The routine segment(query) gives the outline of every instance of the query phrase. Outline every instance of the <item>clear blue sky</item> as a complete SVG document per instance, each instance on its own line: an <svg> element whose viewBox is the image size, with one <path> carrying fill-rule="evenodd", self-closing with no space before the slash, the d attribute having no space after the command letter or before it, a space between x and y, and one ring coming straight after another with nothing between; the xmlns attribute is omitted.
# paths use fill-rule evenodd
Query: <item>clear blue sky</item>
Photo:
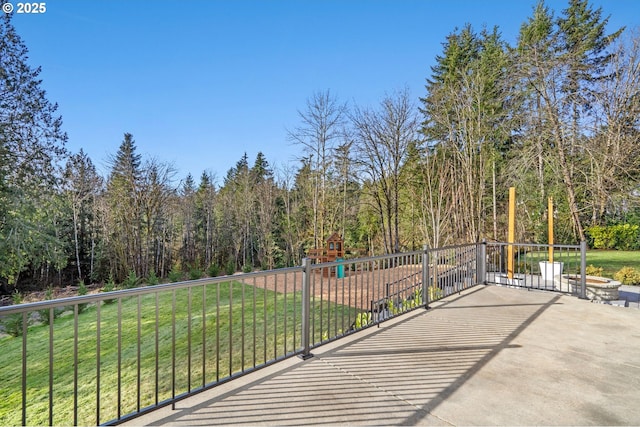
<svg viewBox="0 0 640 427"><path fill-rule="evenodd" d="M83 147L103 175L108 172L107 159L116 152L126 131L133 134L140 154L174 164L178 181L191 172L197 180L204 169L214 172L220 180L246 151L251 163L261 150L272 166L295 162L302 152L288 140L287 131L299 125L297 110L304 110L306 99L317 91L329 90L341 100L362 106L374 105L388 92L407 87L416 99L424 94L424 83L447 35L469 21L478 32L483 25L499 27L506 41L514 44L519 27L532 13L536 0L304 0L295 1L193 0L47 0L44 15L14 15L13 23L30 51L30 64L42 67L43 86L52 102L57 102L69 137L68 148L74 152ZM621 26L638 27L640 18L640 0L592 0L591 4L611 15L610 30ZM545 3L558 14L569 2L550 0Z"/></svg>

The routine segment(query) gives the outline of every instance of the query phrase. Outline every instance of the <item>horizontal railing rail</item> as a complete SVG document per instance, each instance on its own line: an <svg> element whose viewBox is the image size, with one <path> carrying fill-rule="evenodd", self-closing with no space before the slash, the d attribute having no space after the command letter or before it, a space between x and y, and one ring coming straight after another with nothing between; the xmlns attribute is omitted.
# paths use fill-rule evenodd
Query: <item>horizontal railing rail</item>
<svg viewBox="0 0 640 427"><path fill-rule="evenodd" d="M116 424L161 407L292 356L311 357L313 348L415 309L429 307L429 303L482 283L501 283L503 273L509 277L504 260L507 244L480 243L462 245L316 264L307 259L297 267L143 287L5 307L0 308L0 364L0 425L63 425ZM530 258L544 249L544 245L510 244L519 255L518 259L532 265L529 270L516 269L510 279L521 278L524 286L538 286L533 277L537 273ZM557 255L571 266L576 254L576 247L556 245Z"/></svg>

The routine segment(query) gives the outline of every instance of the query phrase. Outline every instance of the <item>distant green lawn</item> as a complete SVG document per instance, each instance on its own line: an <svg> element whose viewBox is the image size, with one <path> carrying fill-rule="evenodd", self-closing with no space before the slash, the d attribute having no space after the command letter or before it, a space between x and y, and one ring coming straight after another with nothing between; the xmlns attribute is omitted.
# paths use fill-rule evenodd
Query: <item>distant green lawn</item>
<svg viewBox="0 0 640 427"><path fill-rule="evenodd" d="M602 277L613 278L613 275L623 267L632 267L640 271L640 251L593 250L587 250L587 266L591 265L603 268ZM578 273L580 268L580 256L579 252L570 252L557 250L554 254L554 261L561 261L565 263L564 270L567 273ZM546 251L529 251L521 259L530 265L537 265L537 261L543 261L548 259L548 255Z"/></svg>
<svg viewBox="0 0 640 427"><path fill-rule="evenodd" d="M640 271L640 251L626 251L604 250L587 250L587 265L592 265L596 267L603 267L602 277L613 278L613 275L623 267L632 267Z"/></svg>
<svg viewBox="0 0 640 427"><path fill-rule="evenodd" d="M121 381L121 416L137 411L137 397L139 388L141 409L172 397L172 382L176 383L176 395L294 352L301 347L300 295L276 293L236 282L206 285L204 302L205 336L203 336L203 287L194 288L191 294L191 323L188 322L189 293L188 289L175 290L175 340L172 326L174 299L172 291L158 293L159 309L156 322L156 294L124 298L121 303L121 340L118 344L118 302L100 305L100 369L96 368L97 330L97 306L91 305L79 316L78 339L78 425L96 424L96 400L100 402L100 424L117 418L118 381ZM47 425L49 421L49 325L34 325L29 328L27 343L27 425ZM74 323L72 313L68 312L54 321L54 381L54 425L69 425L73 423L74 391ZM3 337L0 343L0 425L21 425L21 371L22 337ZM315 314L314 325L324 325L313 330L312 342L320 342L324 336L334 336L340 327L332 321L340 316L349 326L357 314L355 309L324 302L323 309L312 309ZM98 374L100 383L100 398L96 398ZM120 369L117 351L119 344L121 348ZM158 348L156 352L156 323L158 327ZM138 326L138 304L140 304L141 320ZM140 328L140 347L138 351L138 327ZM159 371L156 380L156 363Z"/></svg>

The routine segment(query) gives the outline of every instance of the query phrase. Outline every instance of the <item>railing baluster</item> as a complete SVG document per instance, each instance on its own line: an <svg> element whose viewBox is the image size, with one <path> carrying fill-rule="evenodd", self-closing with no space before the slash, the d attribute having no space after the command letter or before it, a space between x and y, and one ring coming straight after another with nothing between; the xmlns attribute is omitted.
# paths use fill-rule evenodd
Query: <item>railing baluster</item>
<svg viewBox="0 0 640 427"><path fill-rule="evenodd" d="M96 425L100 425L100 409L101 395L100 391L101 381L100 371L101 363L101 305L102 304L98 303L96 309L96 375Z"/></svg>
<svg viewBox="0 0 640 427"><path fill-rule="evenodd" d="M256 367L257 365L257 297L256 293L257 289L255 276L252 281L253 289L253 308L252 330L253 352L253 366Z"/></svg>
<svg viewBox="0 0 640 427"><path fill-rule="evenodd" d="M22 364L21 383L22 389L22 425L25 426L27 425L26 418L27 412L27 358L27 313L26 311L22 313Z"/></svg>
<svg viewBox="0 0 640 427"><path fill-rule="evenodd" d="M351 290L352 279L355 275L349 274L345 284L343 284L343 294L344 292L344 288L346 284L347 305L346 303L347 309L347 321L349 322L348 326L343 323L343 329L348 327L350 330L351 326L352 309ZM362 264L361 269L361 273L365 274L364 273L364 267ZM355 271L359 270L357 264L355 267ZM344 302L344 296L343 298L343 304Z"/></svg>
<svg viewBox="0 0 640 427"><path fill-rule="evenodd" d="M220 378L220 287L221 283L217 281L216 292L216 382L219 382Z"/></svg>
<svg viewBox="0 0 640 427"><path fill-rule="evenodd" d="M303 271L302 294L302 310L301 314L302 318L302 328L301 335L303 350L301 357L305 359L312 357L310 350L310 294L311 266L309 258L304 258L302 263Z"/></svg>
<svg viewBox="0 0 640 427"><path fill-rule="evenodd" d="M331 273L330 269L332 268L328 267L323 270L320 277L319 308L319 334L314 330L312 341L314 345L319 342L322 342L324 313L324 309L323 305L324 299L324 278L326 271L329 278ZM313 310L315 311L316 309L314 304ZM319 339L315 337L319 335ZM314 313L314 318L316 317Z"/></svg>
<svg viewBox="0 0 640 427"><path fill-rule="evenodd" d="M232 358L233 350L233 337L232 333L233 329L233 280L231 280L227 283L229 283L229 331L228 335L229 343L229 362L228 360L229 368L229 376L232 376L233 372L233 362Z"/></svg>
<svg viewBox="0 0 640 427"><path fill-rule="evenodd" d="M580 241L580 284L581 282L580 291L580 299L587 299L586 292L586 249L587 251L586 241Z"/></svg>
<svg viewBox="0 0 640 427"><path fill-rule="evenodd" d="M117 327L117 419L121 418L122 379L122 298L118 298L118 307L117 312L118 316Z"/></svg>
<svg viewBox="0 0 640 427"><path fill-rule="evenodd" d="M74 365L73 382L73 425L76 426L78 425L78 386L79 388L78 379L78 322L79 308L78 304L74 304L74 328L73 337L74 335L73 344L73 361Z"/></svg>
<svg viewBox="0 0 640 427"><path fill-rule="evenodd" d="M276 273L274 277L274 288L273 293L274 301L273 299L274 305L273 313L274 331L273 335L274 341L273 347L274 351L273 359L277 359L277 340L278 342L277 335L278 328L277 313L278 313L277 306L277 301L278 291L277 293L278 274ZM266 279L265 275L264 280L265 294L267 287Z"/></svg>
<svg viewBox="0 0 640 427"><path fill-rule="evenodd" d="M176 384L176 291L175 288L172 292L172 369L171 379L172 397L172 410L175 410Z"/></svg>
<svg viewBox="0 0 640 427"><path fill-rule="evenodd" d="M342 335L346 334L345 325L345 284L346 280L343 276L341 283L341 325ZM354 265L350 263L345 265L345 276L351 276L351 266Z"/></svg>
<svg viewBox="0 0 640 427"><path fill-rule="evenodd" d="M293 329L293 337L292 348L294 352L298 349L297 343L297 311L298 313L297 307L299 307L296 296L297 296L298 278L297 273L294 273L293 293L292 297L293 311L293 319L292 323Z"/></svg>
<svg viewBox="0 0 640 427"><path fill-rule="evenodd" d="M155 405L158 405L159 401L159 292L155 292Z"/></svg>
<svg viewBox="0 0 640 427"><path fill-rule="evenodd" d="M53 389L54 367L54 317L53 312L54 308L53 307L49 309L49 425L52 426L53 424Z"/></svg>
<svg viewBox="0 0 640 427"><path fill-rule="evenodd" d="M313 310L313 313L310 312L311 330L309 335L310 343L315 344L315 336L316 314L317 310L316 305L316 276L315 274L307 279L310 280L311 292L307 294L311 299L310 310ZM321 277L324 274L322 269L318 269L313 273L319 273Z"/></svg>
<svg viewBox="0 0 640 427"><path fill-rule="evenodd" d="M267 333L268 335L267 328L267 298L266 281L265 286L263 290L263 359L262 363L266 363L267 359Z"/></svg>
<svg viewBox="0 0 640 427"><path fill-rule="evenodd" d="M284 278L283 301L283 337L284 335L283 344L283 354L286 355L288 354L288 348L287 344L288 340L288 334L287 336L288 328L287 326L288 322L288 309L287 304L288 298L287 300L288 294L288 279L289 275L284 273Z"/></svg>
<svg viewBox="0 0 640 427"><path fill-rule="evenodd" d="M429 308L429 289L428 291L429 285L429 248L426 244L423 246L422 261L422 286L423 302L426 310Z"/></svg>
<svg viewBox="0 0 640 427"><path fill-rule="evenodd" d="M188 356L187 365L187 391L190 392L191 391L192 351L192 287L188 288L187 328L187 358Z"/></svg>
<svg viewBox="0 0 640 427"><path fill-rule="evenodd" d="M206 285L203 285L202 288L202 350L201 348L202 354L202 382L201 387L204 388L206 384Z"/></svg>
<svg viewBox="0 0 640 427"><path fill-rule="evenodd" d="M136 404L137 412L139 412L141 408L141 297L139 294L137 297L137 364L136 385L137 393L136 400Z"/></svg>
<svg viewBox="0 0 640 427"><path fill-rule="evenodd" d="M245 331L245 315L246 311L245 306L245 283L243 280L241 283L242 288L241 295L241 341L241 372L245 372L245 344L246 340Z"/></svg>

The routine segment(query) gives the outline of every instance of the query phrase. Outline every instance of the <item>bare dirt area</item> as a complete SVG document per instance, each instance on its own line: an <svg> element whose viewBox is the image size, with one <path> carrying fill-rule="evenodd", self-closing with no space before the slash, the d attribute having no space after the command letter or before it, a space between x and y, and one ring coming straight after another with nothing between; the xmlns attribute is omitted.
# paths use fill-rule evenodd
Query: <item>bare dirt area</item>
<svg viewBox="0 0 640 427"><path fill-rule="evenodd" d="M351 271L345 269L344 276L340 278L335 268L314 269L311 278L311 294L318 300L357 307L361 309L370 309L372 304L379 300L397 294L400 298L408 295L400 295L401 290L407 289L421 282L422 265L406 265L394 268ZM280 293L301 295L302 289L302 272L287 272L278 274L267 274L252 278L236 278L244 283Z"/></svg>

